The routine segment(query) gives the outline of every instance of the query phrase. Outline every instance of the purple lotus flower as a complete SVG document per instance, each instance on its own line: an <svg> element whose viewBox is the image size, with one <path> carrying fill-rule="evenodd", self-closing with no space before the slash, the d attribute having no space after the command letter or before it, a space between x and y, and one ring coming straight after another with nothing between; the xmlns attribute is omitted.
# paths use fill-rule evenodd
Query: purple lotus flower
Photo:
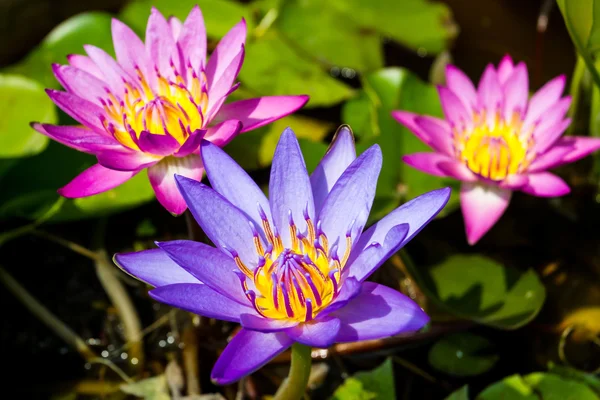
<svg viewBox="0 0 600 400"><path fill-rule="evenodd" d="M276 149L271 172L268 199L242 168L216 146L207 141L202 142L201 152L211 187L181 176L176 177L180 190L196 220L216 247L185 240L157 243L159 249L116 255L115 260L124 271L156 287L150 294L154 299L204 316L240 323L243 328L232 340L221 355L212 372L212 379L221 384L232 382L256 370L296 341L309 346L328 347L334 343L374 339L416 330L428 323L428 316L409 298L385 286L365 281L372 272L423 228L445 206L450 194L449 188L432 191L403 205L363 232L374 197L382 160L380 148L375 145L356 158L353 138L349 129L342 128L314 173L309 177L296 137L290 128L283 132Z"/></svg>
<svg viewBox="0 0 600 400"><path fill-rule="evenodd" d="M238 134L267 124L299 109L308 101L308 96L285 96L265 97L223 104L228 95L238 87L234 82L243 63L247 24L242 19L221 41L206 62L207 42L204 21L200 10L196 5L183 24L176 18L166 20L157 9L153 9L147 25L145 45L129 27L117 20L113 20L112 32L117 62L100 48L89 45L84 46L88 56L72 55L68 57L69 65L53 65L54 74L67 92L48 90L48 94L59 107L84 126L56 126L45 124L33 124L36 130L72 148L95 155L99 162L82 173L58 192L63 196L73 198L90 196L117 187L147 167L150 182L160 203L173 214L181 214L187 207L177 188L173 177L175 173L200 180L205 172L197 150L203 139L222 147Z"/></svg>
<svg viewBox="0 0 600 400"><path fill-rule="evenodd" d="M565 76L560 76L550 81L528 100L528 74L526 66L523 62L514 65L510 56L505 56L496 70L492 64L488 65L476 89L464 73L454 66L448 66L446 70L447 86L438 88L440 98L446 120L417 115L403 111L393 111L393 116L412 131L417 137L436 152L410 154L403 157L403 161L415 168L433 175L452 177L463 181L461 189L461 204L468 242L473 245L495 224L507 207L513 190L519 190L535 196L544 197L563 196L571 191L563 179L545 170L577 160L600 148L600 139L585 137L560 137L571 122L565 116L571 101L569 96L561 97L565 84Z"/></svg>

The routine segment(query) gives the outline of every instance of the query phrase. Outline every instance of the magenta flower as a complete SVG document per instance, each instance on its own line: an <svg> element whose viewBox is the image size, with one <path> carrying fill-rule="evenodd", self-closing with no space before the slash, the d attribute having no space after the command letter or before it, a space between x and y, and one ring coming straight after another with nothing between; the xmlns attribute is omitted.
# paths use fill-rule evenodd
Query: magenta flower
<svg viewBox="0 0 600 400"><path fill-rule="evenodd" d="M476 89L464 73L454 66L448 66L446 70L447 86L437 87L446 119L442 120L428 116L421 116L403 111L394 111L392 116L412 131L419 139L432 148L434 152L410 154L403 157L403 161L415 168L432 175L455 178L463 181L461 189L461 205L468 242L473 245L495 224L507 207L513 190L519 190L535 196L544 197L562 196L570 192L568 185L560 178L546 170L579 159L600 148L600 139L585 137L560 137L571 122L565 116L571 101L569 96L561 97L565 84L565 76L560 76L550 81L528 100L528 74L526 66L523 62L514 65L510 56L505 56L496 70L492 64L488 65Z"/></svg>
<svg viewBox="0 0 600 400"><path fill-rule="evenodd" d="M291 113L302 107L308 100L308 96L280 96L251 99L224 104L226 97L240 85L234 83L243 61L247 26L242 19L221 41L206 62L207 42L204 21L200 10L196 5L183 24L176 18L166 19L154 7L148 22L145 45L132 30L120 21L113 19L112 32L117 62L100 48L89 45L84 46L88 56L72 55L68 57L70 65L53 65L54 74L67 92L48 90L48 94L59 107L84 126L56 126L44 124L33 124L36 130L72 148L95 155L99 163L83 172L58 192L63 196L73 198L90 196L117 187L147 167L150 182L160 203L173 214L181 214L187 207L177 188L173 177L175 173L198 180L202 178L204 169L198 153L200 143L203 139L222 147L240 133L260 127Z"/></svg>
<svg viewBox="0 0 600 400"><path fill-rule="evenodd" d="M380 148L375 145L356 158L352 133L343 127L314 173L309 178L296 137L290 129L285 130L276 148L271 173L268 199L242 168L215 145L204 140L201 151L211 188L181 175L176 177L180 190L196 220L216 247L185 240L157 243L159 249L116 255L115 260L125 271L157 288L149 293L154 299L204 316L240 323L243 329L234 337L221 355L212 372L212 379L220 384L230 383L254 371L295 342L314 347L328 347L334 343L374 339L420 329L429 319L416 303L400 293L385 286L365 281L371 273L422 229L445 205L451 193L448 188L427 193L403 205L363 232L375 194L376 184L382 161Z"/></svg>

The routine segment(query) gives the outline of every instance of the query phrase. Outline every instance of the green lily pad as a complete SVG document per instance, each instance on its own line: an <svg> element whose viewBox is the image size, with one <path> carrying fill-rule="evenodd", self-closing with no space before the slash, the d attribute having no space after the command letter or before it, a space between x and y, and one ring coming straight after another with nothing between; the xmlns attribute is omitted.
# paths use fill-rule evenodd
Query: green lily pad
<svg viewBox="0 0 600 400"><path fill-rule="evenodd" d="M528 323L539 313L545 299L545 289L533 270L522 271L498 263L488 258L478 255L454 255L439 264L428 267L407 265L412 275L431 300L441 308L458 316L500 329L516 329Z"/></svg>
<svg viewBox="0 0 600 400"><path fill-rule="evenodd" d="M369 400L373 399L384 400L396 400L393 370L393 366L391 360L387 359L383 364L369 372L360 372L347 379L334 393L332 400Z"/></svg>
<svg viewBox="0 0 600 400"><path fill-rule="evenodd" d="M57 120L55 107L44 91L43 87L36 81L21 76L11 75L0 75L0 107L3 111L3 116L0 120L0 158L8 158L30 156L38 153L44 150L48 143L48 138L40 134L30 127L30 122L35 121L53 123Z"/></svg>
<svg viewBox="0 0 600 400"><path fill-rule="evenodd" d="M445 400L469 400L469 392L468 387L469 386L465 385L448 396Z"/></svg>
<svg viewBox="0 0 600 400"><path fill-rule="evenodd" d="M542 373L538 372L527 375L523 377L519 375L510 376L488 387L477 396L477 400L502 400L506 399L517 400L598 400L599 398L589 387L582 383L572 380L566 379L551 373Z"/></svg>
<svg viewBox="0 0 600 400"><path fill-rule="evenodd" d="M486 372L492 368L498 360L499 356L493 352L493 346L486 338L472 334L467 332L449 335L442 338L433 345L429 352L428 359L430 364L436 369L449 375L461 377L475 376Z"/></svg>

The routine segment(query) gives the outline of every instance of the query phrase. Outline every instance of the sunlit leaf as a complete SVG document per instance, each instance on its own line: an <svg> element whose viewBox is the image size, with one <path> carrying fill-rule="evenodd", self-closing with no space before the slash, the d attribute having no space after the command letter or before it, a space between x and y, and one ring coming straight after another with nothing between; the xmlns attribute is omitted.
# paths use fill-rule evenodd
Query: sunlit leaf
<svg viewBox="0 0 600 400"><path fill-rule="evenodd" d="M483 337L466 332L449 335L444 337L435 343L429 351L428 359L430 364L436 369L449 375L461 377L475 376L483 373L492 368L499 358L493 351L491 342Z"/></svg>
<svg viewBox="0 0 600 400"><path fill-rule="evenodd" d="M458 316L501 329L517 329L532 320L542 307L545 297L545 289L533 270L522 271L498 263L488 258L477 255L455 255L448 258L443 262L429 267L407 265L420 286L432 301L445 310Z"/></svg>
<svg viewBox="0 0 600 400"><path fill-rule="evenodd" d="M445 400L469 400L469 392L468 387L469 386L465 385L448 396Z"/></svg>
<svg viewBox="0 0 600 400"><path fill-rule="evenodd" d="M145 400L170 400L170 396L168 392L167 382L164 374L159 376L148 378L132 383L124 384L120 387L123 392L142 398Z"/></svg>
<svg viewBox="0 0 600 400"><path fill-rule="evenodd" d="M596 395L600 396L600 377L591 373L587 373L576 370L575 369L550 363L548 367L549 372L560 376L566 379L577 381L584 383L594 391Z"/></svg>
<svg viewBox="0 0 600 400"><path fill-rule="evenodd" d="M510 376L501 381L491 385L485 389L477 396L477 400L502 400L506 399L517 400L598 400L598 396L585 384L573 380L565 379L557 375L550 373L533 373L523 377L518 375Z"/></svg>
<svg viewBox="0 0 600 400"><path fill-rule="evenodd" d="M53 88L60 88L60 85L53 76L51 66L54 63L67 64L66 56L70 54L85 54L83 46L88 43L101 48L114 55L110 27L112 18L108 13L96 12L88 12L71 17L54 28L42 41L39 46L32 50L24 60L17 64L8 68L8 71L24 75L39 81L44 87Z"/></svg>
<svg viewBox="0 0 600 400"><path fill-rule="evenodd" d="M56 113L55 106L45 93L44 88L35 81L21 76L11 75L0 75L0 108L2 112L2 118L0 118L0 158L19 157L34 155L44 150L48 143L48 138L32 129L29 124L33 121L52 123L56 122Z"/></svg>
<svg viewBox="0 0 600 400"><path fill-rule="evenodd" d="M392 361L388 358L383 364L369 372L360 372L347 379L334 393L332 400L369 400L373 399L384 400L396 400L394 380Z"/></svg>

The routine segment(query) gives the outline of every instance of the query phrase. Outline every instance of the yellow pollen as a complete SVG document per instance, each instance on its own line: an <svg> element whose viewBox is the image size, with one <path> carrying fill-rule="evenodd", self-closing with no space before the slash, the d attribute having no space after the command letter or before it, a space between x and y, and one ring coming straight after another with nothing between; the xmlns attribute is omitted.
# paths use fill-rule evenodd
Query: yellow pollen
<svg viewBox="0 0 600 400"><path fill-rule="evenodd" d="M498 113L491 127L484 114L476 114L473 121L473 129L460 132L454 131L456 155L470 170L484 178L496 181L502 180L510 175L519 173L526 169L532 160L533 156L530 151L533 145L532 128L525 132L522 129L522 121L516 112L509 121L505 121Z"/></svg>

